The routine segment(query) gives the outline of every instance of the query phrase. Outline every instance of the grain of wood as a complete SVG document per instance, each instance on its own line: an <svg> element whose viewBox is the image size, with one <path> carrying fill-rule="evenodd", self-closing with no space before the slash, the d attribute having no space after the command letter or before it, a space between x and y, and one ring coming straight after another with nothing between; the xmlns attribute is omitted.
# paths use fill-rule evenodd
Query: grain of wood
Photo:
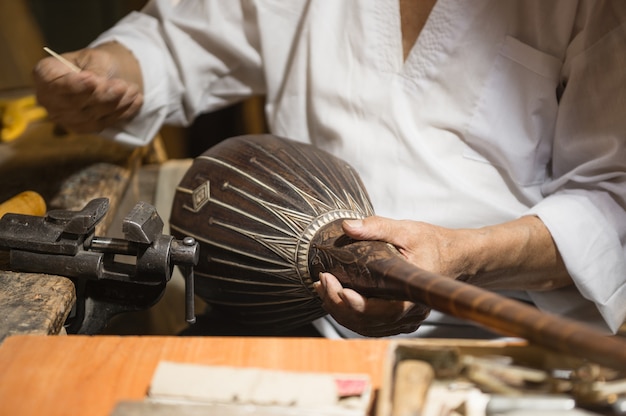
<svg viewBox="0 0 626 416"><path fill-rule="evenodd" d="M434 370L428 363L420 360L414 360L408 359L400 361L397 365L396 368L392 409L392 416L419 416L425 403L426 395L434 377Z"/></svg>
<svg viewBox="0 0 626 416"><path fill-rule="evenodd" d="M330 340L322 338L205 337L150 337L84 336L70 335L61 337L21 336L9 337L0 347L0 401L3 414L38 415L46 408L46 416L65 415L110 415L117 403L129 400L143 400L158 363L163 360L204 365L229 365L237 367L253 367L288 371L354 373L369 374L374 390L381 387L383 363L389 340ZM24 392L28 392L28 400L24 400Z"/></svg>
<svg viewBox="0 0 626 416"><path fill-rule="evenodd" d="M64 323L75 301L75 292L73 284L68 278L58 276L0 271L0 342L8 336L16 334L28 334L55 335L60 333Z"/></svg>

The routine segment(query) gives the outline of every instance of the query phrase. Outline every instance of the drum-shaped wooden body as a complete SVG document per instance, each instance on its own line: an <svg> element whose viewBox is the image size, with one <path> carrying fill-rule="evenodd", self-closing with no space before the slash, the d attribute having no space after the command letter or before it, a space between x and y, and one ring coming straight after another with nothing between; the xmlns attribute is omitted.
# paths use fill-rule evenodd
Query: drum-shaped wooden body
<svg viewBox="0 0 626 416"><path fill-rule="evenodd" d="M367 194L356 172L345 162L315 147L270 135L233 137L213 147L195 159L176 191L170 222L172 233L179 236L193 236L200 244L200 261L196 269L196 293L213 307L226 312L232 319L248 324L287 330L307 323L325 314L312 286L318 276L310 277L307 261L311 238L324 225L341 218L362 218L374 214Z"/></svg>

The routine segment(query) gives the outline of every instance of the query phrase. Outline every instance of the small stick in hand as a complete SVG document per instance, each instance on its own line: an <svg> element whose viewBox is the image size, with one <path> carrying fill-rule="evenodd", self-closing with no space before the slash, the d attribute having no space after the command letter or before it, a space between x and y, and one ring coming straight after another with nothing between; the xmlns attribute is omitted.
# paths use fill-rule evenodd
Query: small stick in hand
<svg viewBox="0 0 626 416"><path fill-rule="evenodd" d="M43 49L52 56L64 64L68 67L73 71L77 73L81 72L81 68L80 68L60 55L49 48L48 47L44 47Z"/></svg>

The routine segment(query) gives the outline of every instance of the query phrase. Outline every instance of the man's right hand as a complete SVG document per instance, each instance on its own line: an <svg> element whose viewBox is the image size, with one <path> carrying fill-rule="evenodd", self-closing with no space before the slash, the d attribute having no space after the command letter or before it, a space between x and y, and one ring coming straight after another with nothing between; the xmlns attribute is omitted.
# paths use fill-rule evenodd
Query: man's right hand
<svg viewBox="0 0 626 416"><path fill-rule="evenodd" d="M75 72L66 65L53 57L47 57L38 62L33 71L34 82L38 103L46 108L51 121L70 131L78 133L97 133L105 128L130 119L138 113L143 103L141 72L138 64L128 49L117 43L108 43L94 48L90 48L64 54L62 56L82 69L80 73Z"/></svg>

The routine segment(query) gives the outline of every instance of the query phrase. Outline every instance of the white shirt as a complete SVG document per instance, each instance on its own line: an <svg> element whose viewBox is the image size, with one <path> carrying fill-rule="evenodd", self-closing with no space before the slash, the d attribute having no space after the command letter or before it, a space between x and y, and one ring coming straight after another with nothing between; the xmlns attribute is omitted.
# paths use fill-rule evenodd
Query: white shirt
<svg viewBox="0 0 626 416"><path fill-rule="evenodd" d="M267 95L266 115L273 134L314 144L349 162L361 175L377 214L393 218L420 220L448 227L476 227L504 222L529 214L537 215L548 226L576 287L528 294L540 308L617 331L626 315L626 2L593 0L438 0L407 59L403 61L398 0L343 1L331 0L155 0L141 13L133 13L96 41L117 40L132 50L142 66L146 101L139 116L125 128L108 132L120 141L142 145L154 135L162 123L189 124L198 114L222 107L253 94Z"/></svg>

